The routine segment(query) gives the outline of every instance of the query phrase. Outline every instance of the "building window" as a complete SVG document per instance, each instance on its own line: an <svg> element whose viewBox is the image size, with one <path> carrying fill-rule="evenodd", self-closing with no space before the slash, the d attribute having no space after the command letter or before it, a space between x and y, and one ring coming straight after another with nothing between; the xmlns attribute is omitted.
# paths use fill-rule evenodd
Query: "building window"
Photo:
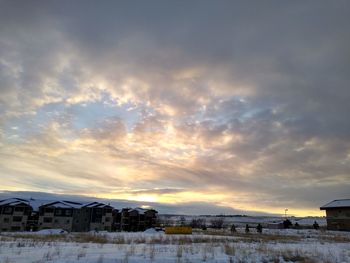
<svg viewBox="0 0 350 263"><path fill-rule="evenodd" d="M59 216L62 215L62 210L60 209L56 209L55 211L55 215Z"/></svg>
<svg viewBox="0 0 350 263"><path fill-rule="evenodd" d="M66 224L69 224L70 222L70 220L66 220Z"/></svg>
<svg viewBox="0 0 350 263"><path fill-rule="evenodd" d="M53 213L54 211L54 209L52 208L45 208L45 213Z"/></svg>
<svg viewBox="0 0 350 263"><path fill-rule="evenodd" d="M14 211L19 212L23 212L24 211L24 207L15 207Z"/></svg>
<svg viewBox="0 0 350 263"><path fill-rule="evenodd" d="M70 210L66 210L65 213L66 216L72 216L72 211Z"/></svg>
<svg viewBox="0 0 350 263"><path fill-rule="evenodd" d="M102 209L96 209L95 211L96 215L101 215L102 213Z"/></svg>
<svg viewBox="0 0 350 263"><path fill-rule="evenodd" d="M53 219L49 217L44 217L43 220L44 223L52 223Z"/></svg>
<svg viewBox="0 0 350 263"><path fill-rule="evenodd" d="M4 218L3 222L4 220L4 223L9 223L9 218Z"/></svg>
<svg viewBox="0 0 350 263"><path fill-rule="evenodd" d="M58 220L56 219L55 218L54 223L58 223Z"/></svg>
<svg viewBox="0 0 350 263"><path fill-rule="evenodd" d="M13 222L22 222L22 217L20 216L14 216L13 218Z"/></svg>
<svg viewBox="0 0 350 263"><path fill-rule="evenodd" d="M13 210L13 208L11 207L5 207L3 213L4 214L12 214Z"/></svg>
<svg viewBox="0 0 350 263"><path fill-rule="evenodd" d="M108 217L106 217L105 220L105 222L110 222L110 218Z"/></svg>
<svg viewBox="0 0 350 263"><path fill-rule="evenodd" d="M12 228L11 226L11 231L19 231L22 229L18 226L13 226Z"/></svg>

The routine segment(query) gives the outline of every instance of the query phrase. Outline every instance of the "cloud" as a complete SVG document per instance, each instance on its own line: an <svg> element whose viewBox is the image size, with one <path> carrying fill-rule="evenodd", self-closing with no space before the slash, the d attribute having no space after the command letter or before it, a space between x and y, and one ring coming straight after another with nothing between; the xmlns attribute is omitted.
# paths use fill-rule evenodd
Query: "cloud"
<svg viewBox="0 0 350 263"><path fill-rule="evenodd" d="M6 189L42 190L69 193L88 193L92 185L96 186L95 193L123 194L129 198L143 194L169 201L178 197L181 202L190 197L194 203L206 198L211 202L221 193L219 204L255 211L280 209L286 205L299 209L312 210L330 199L349 197L344 187L349 185L350 126L346 117L350 109L349 66L348 2L342 1L331 4L327 1L281 3L274 1L265 2L197 1L181 4L169 1L133 2L124 3L109 1L99 4L92 1L31 2L3 1L0 16L1 39L0 44L0 156L0 176Z"/></svg>

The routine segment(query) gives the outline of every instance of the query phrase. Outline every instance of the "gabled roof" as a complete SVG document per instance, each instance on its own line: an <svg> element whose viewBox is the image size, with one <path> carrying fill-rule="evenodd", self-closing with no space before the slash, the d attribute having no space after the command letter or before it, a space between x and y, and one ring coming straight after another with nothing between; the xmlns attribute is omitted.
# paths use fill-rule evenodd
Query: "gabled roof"
<svg viewBox="0 0 350 263"><path fill-rule="evenodd" d="M83 207L94 208L114 208L109 205L103 203L95 202L90 202L92 203L87 203L83 205Z"/></svg>
<svg viewBox="0 0 350 263"><path fill-rule="evenodd" d="M128 212L136 211L140 214L144 214L149 211L153 211L157 213L158 212L153 209L148 209L137 207L139 208L132 209Z"/></svg>
<svg viewBox="0 0 350 263"><path fill-rule="evenodd" d="M10 199L1 200L0 202L0 206L7 205L15 206L16 205L22 204L29 205L29 201L24 199L16 198L8 198Z"/></svg>
<svg viewBox="0 0 350 263"><path fill-rule="evenodd" d="M103 203L97 202L82 202L84 203L79 202L64 200L45 200L35 199L29 198L31 199L11 198L7 198L9 199L0 200L0 206L7 205L17 205L21 204L28 205L32 207L33 211L39 211L39 207L47 207L68 208L74 208L79 209L84 207L91 208L113 208L111 205Z"/></svg>
<svg viewBox="0 0 350 263"><path fill-rule="evenodd" d="M322 206L321 208L320 206L320 210L324 210L332 208L342 208L349 207L350 209L350 199L340 199L338 200L333 200L332 202L328 203L327 204Z"/></svg>
<svg viewBox="0 0 350 263"><path fill-rule="evenodd" d="M41 200L33 199L29 199L29 205L32 207L33 211L39 211L39 207L53 202L55 201L51 200Z"/></svg>
<svg viewBox="0 0 350 263"><path fill-rule="evenodd" d="M77 206L77 204L72 204L68 202L62 201L53 201L55 202L48 203L43 205L43 207L47 207L64 208L76 208ZM81 203L80 206L81 208Z"/></svg>

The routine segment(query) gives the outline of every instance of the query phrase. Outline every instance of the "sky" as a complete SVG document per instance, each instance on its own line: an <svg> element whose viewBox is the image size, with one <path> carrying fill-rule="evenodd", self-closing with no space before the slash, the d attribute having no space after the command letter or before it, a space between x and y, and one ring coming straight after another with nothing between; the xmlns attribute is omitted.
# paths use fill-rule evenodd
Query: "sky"
<svg viewBox="0 0 350 263"><path fill-rule="evenodd" d="M333 199L350 198L350 2L345 0L329 1L195 1L172 1L166 0L132 1L41 1L0 0L0 191L38 192L130 201L169 207L188 207L201 214L233 212L283 214L286 207L292 215L324 215L318 208Z"/></svg>

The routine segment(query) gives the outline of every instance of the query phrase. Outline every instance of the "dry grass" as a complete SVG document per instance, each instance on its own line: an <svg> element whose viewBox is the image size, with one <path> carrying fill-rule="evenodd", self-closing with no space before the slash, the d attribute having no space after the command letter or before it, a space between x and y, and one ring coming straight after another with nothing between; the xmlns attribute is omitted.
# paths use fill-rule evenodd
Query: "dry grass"
<svg viewBox="0 0 350 263"><path fill-rule="evenodd" d="M84 234L78 234L74 235L73 241L79 243L93 243L102 244L111 243L111 241L106 237L108 236L102 235L94 235L88 234L82 233Z"/></svg>
<svg viewBox="0 0 350 263"><path fill-rule="evenodd" d="M65 250L66 244L60 244L62 240L70 242L76 242L75 247L77 248L72 255L74 258L82 262L89 256L90 247L101 249L97 251L101 254L104 248L108 249L112 247L117 247L118 251L122 251L120 261L126 263L135 257L143 257L144 260L152 261L159 260L163 253L172 255L176 262L188 262L192 255L200 259L204 262L212 262L216 259L218 255L226 255L228 262L247 262L257 255L259 262L297 262L302 263L329 262L334 262L334 256L324 253L323 247L311 246L309 250L304 249L302 245L310 243L314 244L315 238L312 239L293 236L286 236L266 234L252 234L237 236L195 235L191 236L185 235L172 236L162 235L131 235L127 234L105 235L99 235L87 233L75 233L66 235L38 236L30 235L14 236L8 237L11 241L0 243L0 248L11 248L14 256L20 250L24 248L43 248L47 249L36 262L40 263L55 260L59 258L66 253ZM323 235L328 239L333 238L329 245L337 240L344 241L343 236L334 236L331 232ZM346 262L347 254L341 252L339 259ZM103 262L103 254L94 261L95 262ZM302 239L302 244L297 244L300 239ZM323 245L319 238L318 244ZM112 244L109 246L104 246L104 244ZM315 234L316 238L321 236ZM13 260L10 256L9 260Z"/></svg>
<svg viewBox="0 0 350 263"><path fill-rule="evenodd" d="M234 246L231 244L232 245L228 244L225 244L224 246L224 250L225 254L230 256L234 256L236 251Z"/></svg>
<svg viewBox="0 0 350 263"><path fill-rule="evenodd" d="M334 235L322 235L321 237L320 235L320 240L324 241L340 243L346 243L350 242L350 236Z"/></svg>

